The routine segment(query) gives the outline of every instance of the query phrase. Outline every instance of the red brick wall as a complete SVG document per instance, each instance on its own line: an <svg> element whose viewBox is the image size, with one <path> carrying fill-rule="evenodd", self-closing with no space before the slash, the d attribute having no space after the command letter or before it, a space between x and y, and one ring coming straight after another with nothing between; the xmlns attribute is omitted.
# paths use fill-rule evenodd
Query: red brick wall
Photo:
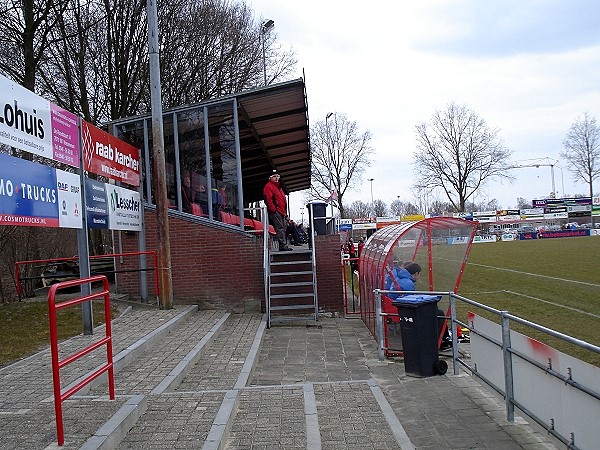
<svg viewBox="0 0 600 450"><path fill-rule="evenodd" d="M203 308L222 308L238 312L243 311L245 302L249 300L260 301L264 311L264 280L262 239L252 235L191 222L170 216L169 221L174 304L198 304ZM340 265L340 240L338 235L316 236L317 274L317 284L320 310L343 312L342 275ZM123 272L118 275L118 290L122 293L127 293L134 299L140 299L139 272ZM155 213L145 209L146 233L146 250L158 249ZM138 233L122 233L123 252L138 252ZM139 265L139 257L125 257L122 265L118 264L120 270L137 269ZM154 272L147 272L149 303L155 302ZM148 267L155 267L152 257L148 256Z"/></svg>
<svg viewBox="0 0 600 450"><path fill-rule="evenodd" d="M206 226L170 216L169 221L172 274L174 303L182 304L198 304L205 308L223 308L235 311L243 311L245 301L250 300L264 301L264 289L262 261L262 240L253 236L231 230ZM134 298L139 298L139 272L120 274L118 284L119 292L128 293ZM146 250L154 250L158 249L155 213L145 209L146 229ZM137 233L122 234L123 252L138 251L138 238ZM149 302L154 302L155 293L154 272L148 272L148 280ZM123 269L138 268L138 258L126 258ZM148 257L148 266L154 266L152 259Z"/></svg>
<svg viewBox="0 0 600 450"><path fill-rule="evenodd" d="M339 235L323 235L319 236L315 236L315 244L317 279L317 290L319 302L319 308L325 311L342 313L344 309L343 294L343 275L341 269L341 254L340 239Z"/></svg>

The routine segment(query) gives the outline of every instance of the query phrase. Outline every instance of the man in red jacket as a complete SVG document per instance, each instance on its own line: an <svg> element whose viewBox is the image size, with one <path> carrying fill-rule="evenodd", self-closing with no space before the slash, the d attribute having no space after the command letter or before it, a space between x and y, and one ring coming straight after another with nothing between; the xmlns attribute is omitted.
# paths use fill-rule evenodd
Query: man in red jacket
<svg viewBox="0 0 600 450"><path fill-rule="evenodd" d="M279 183L280 175L274 170L263 189L263 193L267 207L269 219L276 232L278 242L280 251L290 251L293 249L286 245L285 236L287 217L287 204L285 194Z"/></svg>

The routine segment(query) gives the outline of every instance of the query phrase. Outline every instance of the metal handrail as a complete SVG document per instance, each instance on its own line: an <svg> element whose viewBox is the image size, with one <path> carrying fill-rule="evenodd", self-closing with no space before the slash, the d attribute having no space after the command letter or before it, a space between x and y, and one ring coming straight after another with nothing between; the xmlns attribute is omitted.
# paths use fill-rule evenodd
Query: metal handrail
<svg viewBox="0 0 600 450"><path fill-rule="evenodd" d="M153 255L154 267L142 269L112 270L113 271L102 271L102 274L114 273L137 272L135 271L141 272L153 270L154 272L156 297L158 300L159 294L159 289L157 265L157 252L154 250L150 251L134 252L117 253L101 255L94 255L89 257L90 260L109 258L113 258L130 256ZM78 255L73 257L69 257L46 259L19 261L15 261L15 274L17 294L20 302L22 295L22 280L37 279L42 279L42 276L30 277L21 277L20 272L20 268L22 265L39 263L57 263L71 261L71 262L80 260ZM45 278L53 278L53 276L48 276ZM74 273L72 277L78 277ZM68 275L64 275L66 278Z"/></svg>
<svg viewBox="0 0 600 450"><path fill-rule="evenodd" d="M110 296L108 280L106 276L95 276L87 278L67 281L53 285L48 294L48 308L53 386L58 446L62 446L64 442L64 428L62 410L62 403L83 387L104 373L108 371L108 378L109 396L111 400L115 400L114 375L112 345L111 312L110 307ZM87 302L100 297L104 298L105 324L105 334L104 338L59 361L57 324L55 311ZM65 392L61 392L60 369L102 346L106 346L107 363L102 366ZM103 290L96 293L61 302L56 304L56 292L62 289L98 281L103 281Z"/></svg>
<svg viewBox="0 0 600 450"><path fill-rule="evenodd" d="M385 359L384 335L383 325L385 318L388 314L382 312L382 294L419 294L445 296L449 297L450 309L451 330L455 329L457 325L468 329L470 333L482 338L503 350L504 390L478 372L476 367L470 366L467 361L459 356L457 334L452 332L452 354L454 375L458 375L460 366L464 367L491 387L505 398L506 412L506 419L510 422L514 421L514 408L517 407L539 424L570 449L576 449L573 435L566 437L560 434L554 427L554 423L547 423L532 412L515 397L513 386L513 355L528 364L559 380L563 383L596 400L600 400L600 393L589 387L571 378L571 374L565 376L552 368L551 363L544 365L511 347L510 338L510 321L515 322L594 353L600 354L600 347L522 318L505 311L499 310L459 295L453 292L433 291L396 291L375 289L376 331L376 336L378 347L378 355L381 362ZM501 341L485 334L456 318L456 301L460 301L498 316L501 320L502 336Z"/></svg>

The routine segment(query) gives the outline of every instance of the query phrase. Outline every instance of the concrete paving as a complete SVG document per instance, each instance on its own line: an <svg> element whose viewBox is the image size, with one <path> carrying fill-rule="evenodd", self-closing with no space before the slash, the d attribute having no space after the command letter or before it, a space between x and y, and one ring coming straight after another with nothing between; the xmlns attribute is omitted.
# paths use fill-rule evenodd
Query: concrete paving
<svg viewBox="0 0 600 450"><path fill-rule="evenodd" d="M198 311L197 307L179 306L171 310L131 307L112 323L116 400L109 400L106 376L100 377L63 403L65 449L310 449L554 449L548 438L519 417L511 424L504 419L504 404L467 373L414 379L405 375L402 359L378 361L376 343L360 320L323 317L317 322L276 325L268 330L261 314L231 314L224 311ZM50 352L45 350L0 370L0 449L56 449L57 443ZM102 364L103 351L99 350L61 369L61 386L64 391ZM104 327L97 328L94 336L78 336L59 344L62 358L104 336Z"/></svg>

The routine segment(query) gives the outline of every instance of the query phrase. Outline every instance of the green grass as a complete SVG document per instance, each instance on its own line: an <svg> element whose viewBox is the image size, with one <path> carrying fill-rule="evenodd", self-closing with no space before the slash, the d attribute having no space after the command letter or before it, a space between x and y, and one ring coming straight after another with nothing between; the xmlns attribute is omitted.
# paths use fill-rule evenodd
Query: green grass
<svg viewBox="0 0 600 450"><path fill-rule="evenodd" d="M48 316L48 306L46 301L28 300L25 301L0 305L0 367L32 354L41 349L49 347L50 339ZM57 312L57 329L59 340L65 339L82 333L82 319L81 306L73 306ZM102 300L93 302L93 309L94 325L97 326L104 323L104 306ZM117 312L117 310L113 305L111 309L113 318Z"/></svg>
<svg viewBox="0 0 600 450"><path fill-rule="evenodd" d="M512 314L595 345L600 346L600 237L581 237L493 243L473 245L459 291L460 295L500 310L506 310ZM511 328L546 343L559 350L600 367L600 355L584 350L535 330L513 323ZM468 306L463 303L458 307L458 315L464 320ZM472 311L492 320L493 316L480 310Z"/></svg>

